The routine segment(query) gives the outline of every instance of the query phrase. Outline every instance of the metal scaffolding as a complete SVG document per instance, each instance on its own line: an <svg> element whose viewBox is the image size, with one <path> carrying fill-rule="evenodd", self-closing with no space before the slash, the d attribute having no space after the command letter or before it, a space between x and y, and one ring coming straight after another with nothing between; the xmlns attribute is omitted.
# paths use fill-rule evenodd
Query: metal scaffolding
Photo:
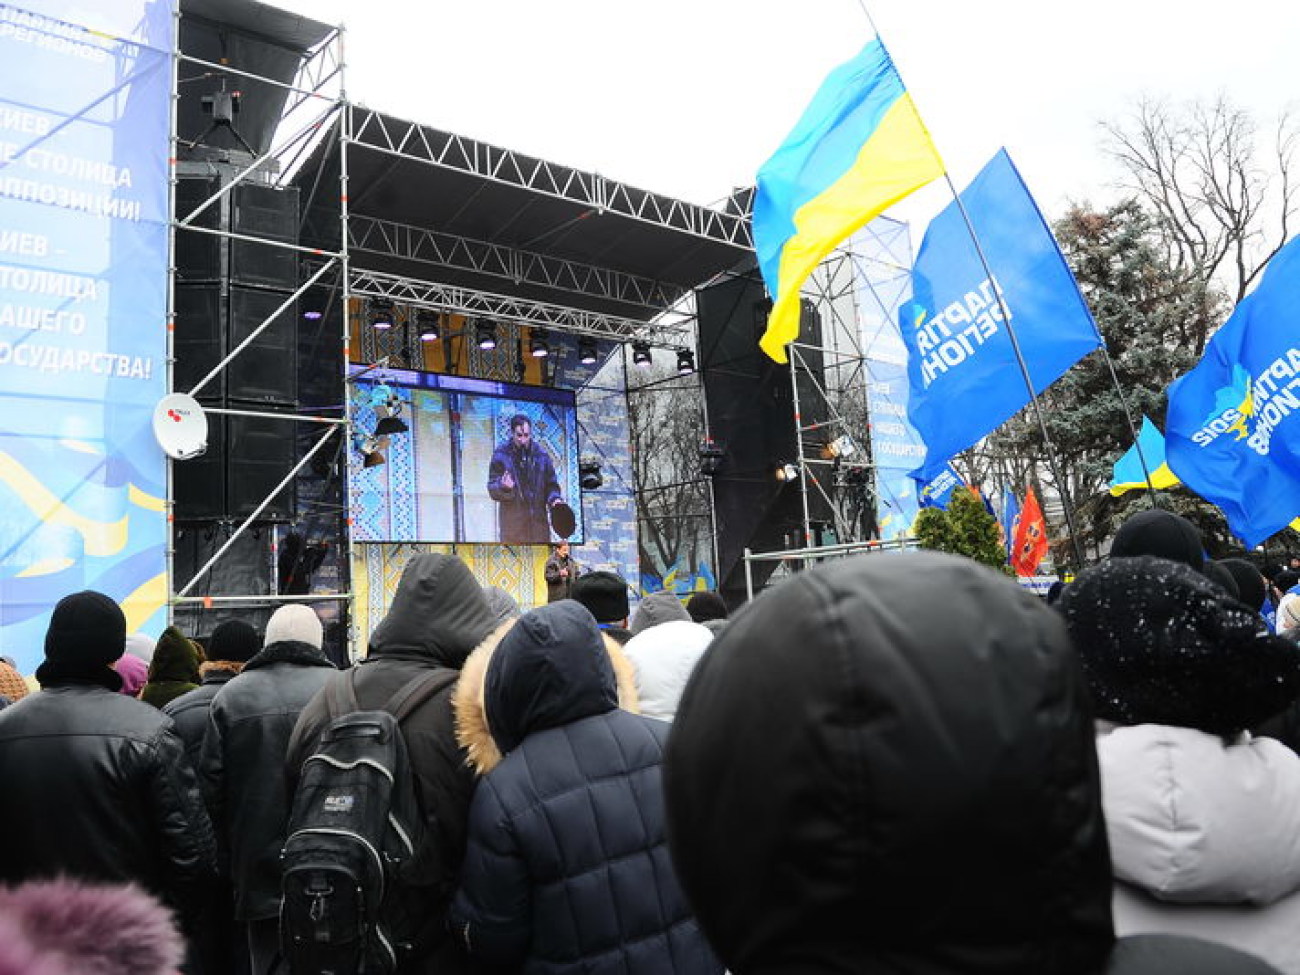
<svg viewBox="0 0 1300 975"><path fill-rule="evenodd" d="M347 306L347 236L341 236L338 251L303 247L251 233L199 226L195 220L243 183L283 188L316 144L333 130L330 123L338 115L346 119L342 28L335 28L305 57L292 84L184 54L179 48L179 29L174 52L173 103L171 124L172 170L170 179L171 249L167 313L169 388L174 386L177 269L174 255L176 240L182 234L201 234L288 250L318 261L313 271L227 355L189 390L178 390L195 396L227 370L282 314L291 313L298 299L331 276L340 281L343 307ZM277 135L268 150L246 162L212 194L182 215L177 208L177 191L186 152L196 148L179 137L178 113L180 70L187 65L203 68L208 75L252 80L288 92ZM204 412L223 415L257 417L325 426L325 431L253 511L241 520L218 550L186 582L176 580L175 538L170 539L167 552L168 610L184 605L257 604L291 601L352 601L351 591L288 596L255 593L193 594L200 581L325 446L339 437L350 439L349 416L320 416L293 411L275 412L211 407ZM176 525L173 475L169 464L167 518L174 531ZM343 160L339 207L346 207L346 145L339 145ZM351 543L349 534L345 571L350 573ZM347 345L346 321L344 313L343 348ZM189 164L202 169L203 162Z"/></svg>

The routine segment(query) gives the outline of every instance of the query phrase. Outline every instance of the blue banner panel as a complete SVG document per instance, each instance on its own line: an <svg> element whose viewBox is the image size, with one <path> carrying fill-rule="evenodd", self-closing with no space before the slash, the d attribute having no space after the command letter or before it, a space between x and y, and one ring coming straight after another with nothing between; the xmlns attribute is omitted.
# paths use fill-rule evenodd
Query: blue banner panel
<svg viewBox="0 0 1300 975"><path fill-rule="evenodd" d="M93 5L27 0L21 8L0 4L0 650L29 674L40 661L50 610L63 595L85 588L99 589L123 604L129 631L157 635L166 623L166 465L151 433L152 408L165 392L169 116L174 17L172 0L97 0Z"/></svg>

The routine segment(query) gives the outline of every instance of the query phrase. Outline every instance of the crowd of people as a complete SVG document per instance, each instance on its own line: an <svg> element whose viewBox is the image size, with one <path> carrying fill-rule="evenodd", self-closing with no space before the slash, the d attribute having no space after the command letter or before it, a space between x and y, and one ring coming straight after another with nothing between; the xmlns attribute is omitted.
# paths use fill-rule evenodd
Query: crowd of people
<svg viewBox="0 0 1300 975"><path fill-rule="evenodd" d="M282 605L259 633L231 619L197 642L170 627L151 648L128 634L121 608L97 592L70 594L53 610L35 690L0 661L0 774L5 784L0 819L8 845L0 873L0 973L288 973L282 926L282 852L302 768L331 730L344 684L360 710L378 710L421 681L431 688L399 721L422 821L409 867L382 903L411 924L395 954L398 972L665 975L848 973L1115 975L1300 973L1300 572L1241 559L1210 561L1192 524L1155 508L1122 525L1109 556L1042 600L999 573L959 557L919 551L839 559L793 575L732 615L717 593L654 593L631 605L628 583L610 571L583 571L565 549L548 562L549 603L524 613L504 591L483 588L455 555L419 554L410 561L362 659L342 672L324 655L321 621L307 605Z"/></svg>

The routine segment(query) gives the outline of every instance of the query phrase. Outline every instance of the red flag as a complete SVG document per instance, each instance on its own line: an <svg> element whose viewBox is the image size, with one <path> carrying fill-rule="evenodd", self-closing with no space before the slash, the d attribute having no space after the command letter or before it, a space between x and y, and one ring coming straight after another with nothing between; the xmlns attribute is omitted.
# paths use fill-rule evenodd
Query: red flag
<svg viewBox="0 0 1300 975"><path fill-rule="evenodd" d="M1018 576L1032 576L1048 551L1049 545L1044 517L1033 487L1028 486L1024 504L1015 524L1013 542L1011 553L1011 565Z"/></svg>

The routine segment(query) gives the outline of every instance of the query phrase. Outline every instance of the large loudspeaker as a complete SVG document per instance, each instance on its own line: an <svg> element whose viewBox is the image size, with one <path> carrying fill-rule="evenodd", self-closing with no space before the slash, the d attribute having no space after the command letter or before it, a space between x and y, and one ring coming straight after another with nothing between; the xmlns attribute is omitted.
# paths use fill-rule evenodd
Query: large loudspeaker
<svg viewBox="0 0 1300 975"><path fill-rule="evenodd" d="M287 413L297 408L298 308L290 299L298 276L296 252L266 243L181 230L177 235L173 387L187 393L280 308L285 307L197 396L206 407ZM204 457L174 465L174 491L178 521L234 520L250 515L295 462L295 424L288 420L209 414L209 447ZM198 226L291 243L296 240L299 208L297 191L258 185L239 185L219 197L193 221ZM233 174L233 170L180 178L177 189L178 211L182 218L215 195ZM292 485L259 516L259 520L285 520L295 514Z"/></svg>
<svg viewBox="0 0 1300 975"><path fill-rule="evenodd" d="M710 435L725 451L719 473L713 479L718 541L718 588L737 602L744 597L743 550L766 551L802 546L803 503L797 482L779 482L774 475L777 466L797 459L795 408L790 366L775 364L757 347L771 306L757 272L730 279L696 293L701 373L708 410ZM813 375L799 371L801 423L805 427L825 419L826 405L813 382L824 385L820 353L803 353ZM820 343L820 321L814 309L805 303L800 341L815 346ZM829 508L814 487L808 497L811 521L830 521ZM756 585L761 585L777 563L760 561L754 567Z"/></svg>
<svg viewBox="0 0 1300 975"><path fill-rule="evenodd" d="M177 522L201 522L241 519L251 515L296 462L294 421L271 418L209 414L209 438L207 451L198 458L174 463L173 478ZM259 516L259 521L284 521L292 518L294 507L294 486L292 481Z"/></svg>

